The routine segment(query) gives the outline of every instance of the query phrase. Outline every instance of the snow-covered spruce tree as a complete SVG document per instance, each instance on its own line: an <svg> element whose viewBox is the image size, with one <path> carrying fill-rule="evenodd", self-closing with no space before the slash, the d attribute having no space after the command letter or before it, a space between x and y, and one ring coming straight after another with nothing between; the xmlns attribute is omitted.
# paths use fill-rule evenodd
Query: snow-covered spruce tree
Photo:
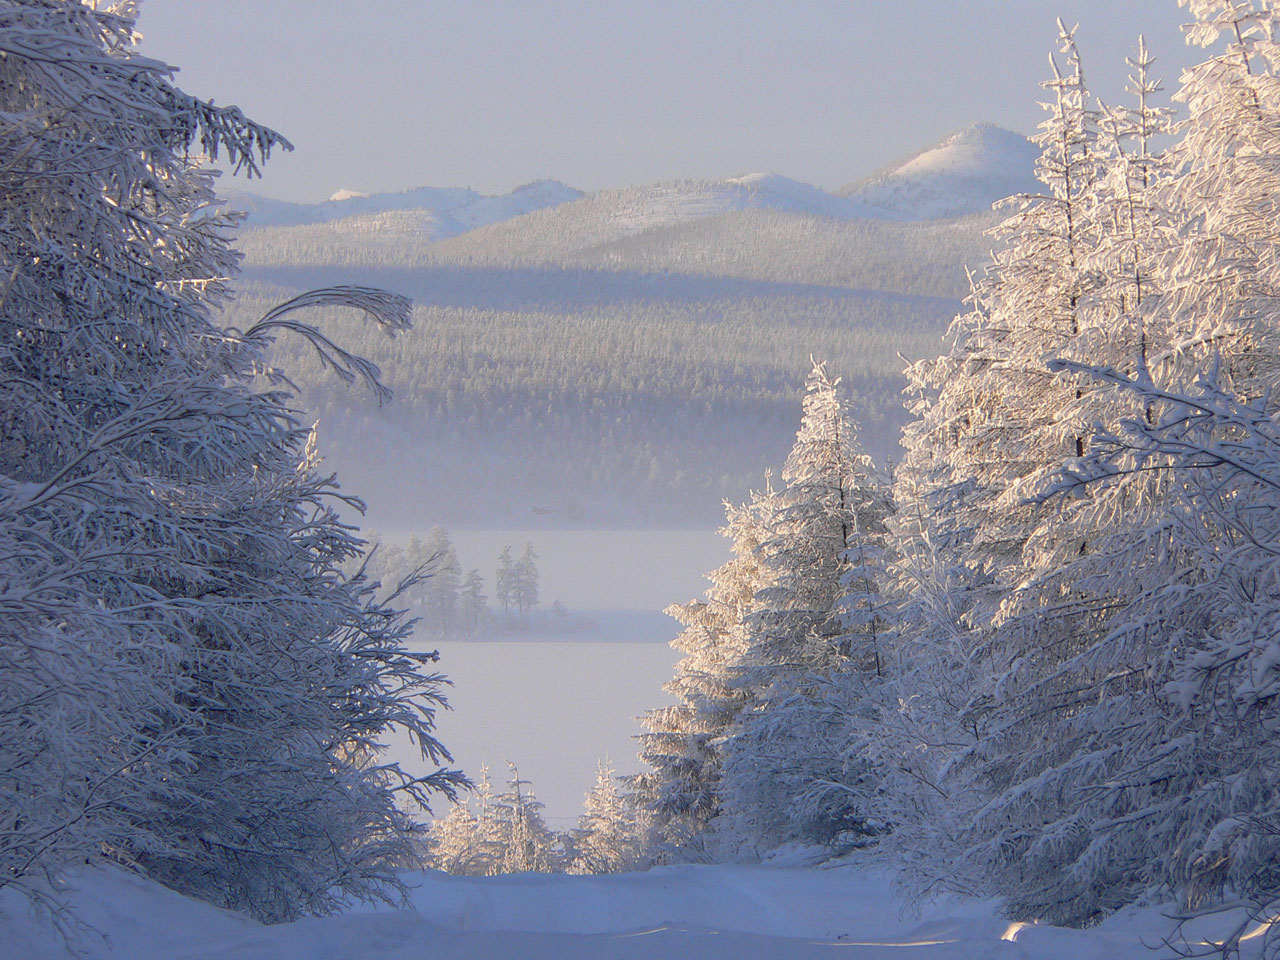
<svg viewBox="0 0 1280 960"><path fill-rule="evenodd" d="M484 876L489 872L483 864L479 842L479 819L466 802L456 802L446 816L433 820L424 843L423 864L429 868L456 875Z"/></svg>
<svg viewBox="0 0 1280 960"><path fill-rule="evenodd" d="M512 559L510 546L505 546L500 554L495 574L495 601L501 607L504 620L508 619L510 607L514 601L516 590L516 568Z"/></svg>
<svg viewBox="0 0 1280 960"><path fill-rule="evenodd" d="M742 624L746 644L729 677L745 703L723 739L722 808L718 830L725 844L751 856L791 841L826 843L841 835L874 833L858 801L869 773L863 758L847 754L844 724L857 709L858 675L880 669L879 618L867 615L877 591L871 565L885 535L884 520L891 510L886 485L877 478L870 460L856 448L855 428L834 381L817 362L807 381L800 428L782 473L783 486L756 501L758 530L756 591Z"/></svg>
<svg viewBox="0 0 1280 960"><path fill-rule="evenodd" d="M619 873L637 868L641 862L641 839L635 808L619 790L617 780L609 763L603 760L598 766L597 780L586 795L583 812L577 828L571 831L565 841L570 860L567 872L579 874Z"/></svg>
<svg viewBox="0 0 1280 960"><path fill-rule="evenodd" d="M1052 466L1027 484L1027 493L1044 483L1072 494L1034 498L1047 519L1028 541L1019 582L1006 601L997 628L1045 637L1049 596L1108 599L1103 615L1085 618L1077 601L1069 644L1058 644L1010 682L986 748L988 756L1033 736L1054 747L1028 752L1006 774L1008 784L975 821L984 840L976 851L1017 909L1071 922L1088 921L1155 887L1176 891L1191 904L1221 897L1224 882L1238 891L1266 889L1269 843L1243 825L1275 802L1251 764L1266 762L1245 745L1267 735L1266 709L1233 694L1240 685L1230 639L1266 627L1274 596L1247 545L1269 543L1264 517L1276 506L1245 469L1185 469L1195 458L1170 463L1120 450L1136 460L1118 463L1106 482L1059 484ZM1195 3L1191 40L1208 45L1226 39L1225 52L1186 72L1179 95L1189 112L1153 192L1170 222L1153 264L1156 296L1144 298L1139 314L1147 332L1142 351L1110 366L1056 361L1051 367L1076 375L1091 368L1100 387L1129 398L1128 431L1182 430L1187 409L1176 399L1197 372L1213 368L1213 387L1267 408L1280 371L1280 292L1274 268L1280 248L1274 226L1280 210L1280 86L1275 31L1280 22L1268 4ZM1251 428L1218 416L1195 418L1201 441L1249 442ZM1188 676L1211 677L1210 694L1188 695ZM1098 454L1112 457L1118 449L1103 431ZM1095 460L1066 464L1069 478ZM1065 553L1058 544L1074 537L1082 546Z"/></svg>
<svg viewBox="0 0 1280 960"><path fill-rule="evenodd" d="M1070 749L1046 737L1042 680L1087 643L1120 603L1113 585L1087 592L1071 582L1035 579L1059 569L1064 559L1091 551L1092 523L1068 523L1058 511L1026 503L1025 483L1086 453L1091 424L1131 413L1130 400L1081 376L1047 366L1052 359L1106 359L1130 370L1152 334L1145 324L1145 306L1158 292L1152 278L1161 225L1149 197L1159 187L1148 143L1165 118L1150 106L1149 56L1138 54L1135 110L1102 112L1107 135L1100 140L1071 31L1058 25L1066 69L1054 64L1049 114L1037 139L1044 151L1038 172L1047 189L1045 195L1021 198L1021 209L997 231L1006 242L972 293L973 310L954 323L949 354L911 369L919 420L907 429L907 456L899 472L894 546L908 613L897 653L900 712L885 723L885 736L903 738L886 752L900 758L887 799L902 812L891 845L909 861L921 850L917 883L950 882L972 889L1015 888L1014 873L1032 874L1030 846L1011 843L999 796L1047 751ZM1052 797L1025 800L1029 818L1036 803L1054 805ZM1010 723L1023 710L1030 723Z"/></svg>
<svg viewBox="0 0 1280 960"><path fill-rule="evenodd" d="M487 768L482 768L480 782L470 801L457 803L447 816L433 822L426 838L424 860L428 866L460 875L485 876L525 872L562 872L565 866L564 839L545 825L540 812L543 806L536 798L529 781L520 778L515 764L510 764L511 776L503 793L495 795Z"/></svg>
<svg viewBox="0 0 1280 960"><path fill-rule="evenodd" d="M448 815L432 821L425 842L424 862L426 866L453 874L471 876L489 876L501 873L506 846L506 838L501 824L488 766L482 766L474 791L464 800L456 800Z"/></svg>
<svg viewBox="0 0 1280 960"><path fill-rule="evenodd" d="M1061 29L1061 41L1067 57L1066 71L1052 59L1055 77L1045 85L1054 94L1037 140L1043 151L1038 169L1047 193L1013 199L1021 208L995 230L1001 244L993 262L971 290L972 309L955 320L948 335L950 348L943 356L908 367L910 408L917 418L903 436L906 454L897 471L896 555L904 559L903 581L912 593L925 583L910 572L918 569L929 582L944 570L949 588L947 601L914 606L913 631L946 635L962 629L969 609L983 597L998 597L991 570L1019 552L1022 535L1014 519L994 510L993 503L1013 480L1045 460L1045 446L1054 460L1075 454L1084 429L1077 423L1059 423L1062 410L1076 395L1071 385L1049 375L1039 357L1054 354L1081 329L1082 295L1095 281L1085 262L1092 225L1087 211L1099 173L1095 113L1089 108L1081 65L1070 30ZM1007 520L1008 529L982 537L981 527ZM918 545L927 539L934 560L921 559ZM977 540L984 555L966 555Z"/></svg>
<svg viewBox="0 0 1280 960"><path fill-rule="evenodd" d="M1078 711L1073 725L1095 727L1122 719L1126 732L1102 757L1081 757L1106 773L1089 777L1083 794L1089 813L1111 812L1095 829L1100 854L1141 865L1141 878L1179 891L1188 909L1219 903L1226 892L1272 910L1280 891L1280 746L1280 542L1280 424L1268 397L1246 402L1220 386L1216 366L1187 388L1174 390L1106 368L1081 366L1076 369L1131 393L1158 416L1136 416L1097 436L1090 455L1041 491L1048 502L1085 491L1103 500L1135 479L1157 474L1167 480L1150 539L1179 560L1175 576L1146 578L1146 588L1122 614L1105 643L1079 657L1074 671L1085 678L1107 664L1109 646L1147 654L1145 686L1121 683Z"/></svg>
<svg viewBox="0 0 1280 960"><path fill-rule="evenodd" d="M1274 228L1280 200L1280 135L1280 50L1275 39L1280 17L1273 3L1218 0L1181 0L1197 18L1188 30L1188 42L1204 47L1223 46L1221 52L1185 72L1176 99L1185 104L1186 116L1168 160L1178 175L1167 180L1159 200L1177 219L1178 241L1165 246L1161 266L1167 289L1159 313L1170 334L1166 350L1147 365L1157 383L1189 382L1214 364L1220 385L1248 402L1264 395L1280 382L1280 328L1274 320L1280 312L1280 248Z"/></svg>
<svg viewBox="0 0 1280 960"><path fill-rule="evenodd" d="M433 761L448 757L430 732L441 680L402 647L408 627L394 611L376 603L363 579L339 572L362 545L331 507L337 494L280 389L255 390L271 339L283 329L305 334L341 376L377 382L375 370L292 317L291 309L334 301L333 291L302 296L243 332L220 329L211 317L236 266L228 218L217 214L211 179L192 154L222 155L249 172L282 138L230 109L191 98L170 84L171 69L135 53L132 3L87 5L59 0L5 0L0 6L0 358L6 391L0 415L0 883L25 888L74 860L108 857L189 893L273 920L333 909L347 897L394 892L393 868L412 855L415 826L394 800L452 791L461 777L444 769L420 780L376 759L378 738L393 725L407 729ZM407 302L375 291L348 290L337 299L364 308L391 332L406 326Z"/></svg>
<svg viewBox="0 0 1280 960"><path fill-rule="evenodd" d="M994 504L1022 526L1017 556L988 561L994 600L966 607L964 647L972 744L952 740L940 781L951 811L945 835L961 876L979 889L1004 895L1012 911L1064 922L1088 922L1154 888L1177 891L1190 901L1212 898L1233 867L1227 851L1239 836L1243 876L1254 875L1267 844L1223 825L1259 814L1254 801L1272 802L1223 746L1222 730L1244 728L1222 702L1198 700L1199 716L1178 704L1188 663L1208 664L1239 621L1257 625L1260 614L1227 600L1232 590L1249 597L1260 585L1248 565L1236 569L1241 543L1266 534L1228 518L1254 500L1226 477L1145 466L1096 483L1059 484L1059 476L1077 477L1098 452L1088 438L1081 456L1044 457L1011 481ZM1185 73L1181 93L1189 114L1168 157L1149 168L1139 209L1150 226L1128 238L1114 228L1126 218L1097 216L1088 256L1098 284L1083 300L1087 349L1039 350L1049 374L1070 377L1079 392L1067 416L1092 420L1100 451L1119 421L1155 428L1170 416L1169 398L1197 367L1220 357L1220 377L1247 400L1268 396L1275 385L1278 333L1273 267L1280 144L1276 137L1275 13L1242 3L1196 3L1192 40L1210 44L1226 34L1227 52ZM1113 176L1099 181L1091 210L1121 212L1127 200ZM977 526L976 544L952 554L968 561L994 555L981 547L1009 525ZM1126 191L1138 181L1129 162ZM1216 598L1215 584L1233 584Z"/></svg>
<svg viewBox="0 0 1280 960"><path fill-rule="evenodd" d="M550 873L563 872L562 844L559 838L545 823L541 815L542 803L537 800L529 781L521 779L515 764L510 763L511 777L507 782L507 790L492 801L493 816L503 847L503 854L497 871L504 874L530 872Z"/></svg>
<svg viewBox="0 0 1280 960"><path fill-rule="evenodd" d="M478 569L471 569L463 582L460 599L462 627L464 636L474 638L488 621L489 615L488 599L485 593L483 576Z"/></svg>
<svg viewBox="0 0 1280 960"><path fill-rule="evenodd" d="M432 528L422 546L422 558L415 561L422 564L423 576L419 589L422 598L423 616L430 630L439 637L445 637L457 631L459 622L461 567L447 531L439 525Z"/></svg>
<svg viewBox="0 0 1280 960"><path fill-rule="evenodd" d="M632 780L635 801L647 822L645 855L656 860L705 860L715 855L708 847L708 827L719 811L722 758L718 745L744 703L744 693L732 681L745 650L744 620L753 602L758 582L758 531L751 503L739 507L726 504L727 522L721 533L731 541L732 558L708 576L712 583L703 600L669 607L665 612L685 627L671 645L686 656L676 665L675 676L663 688L678 700L675 705L649 710L641 719L646 731L640 735L640 757L650 769Z"/></svg>
<svg viewBox="0 0 1280 960"><path fill-rule="evenodd" d="M523 618L527 619L538 602L539 575L536 563L537 558L531 542L526 544L521 556L513 568L512 593L512 600Z"/></svg>

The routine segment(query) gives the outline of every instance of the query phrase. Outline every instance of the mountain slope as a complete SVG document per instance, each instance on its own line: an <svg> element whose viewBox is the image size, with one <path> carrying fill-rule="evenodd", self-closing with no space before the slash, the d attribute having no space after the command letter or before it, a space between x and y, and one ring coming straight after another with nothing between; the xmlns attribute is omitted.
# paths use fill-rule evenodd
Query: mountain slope
<svg viewBox="0 0 1280 960"><path fill-rule="evenodd" d="M317 318L338 342L381 366L397 402L380 409L335 381L305 342L281 339L274 358L303 387L299 405L318 421L324 453L385 527L447 525L713 526L722 519L722 500L742 500L791 446L810 355L821 357L845 380L866 447L879 459L894 454L905 413L901 400L903 359L932 355L968 289L965 270L987 261L992 212L944 220L920 220L773 174L752 174L719 181L685 180L561 199L566 188L547 183L519 198L531 211L513 217L514 200L424 192L316 204L309 216L348 211L335 219L274 227L252 219L240 237L247 273L227 322L243 329L279 301L308 288L348 282L383 286L415 299L415 329L393 341L351 318ZM974 207L972 182L1000 182L999 150L960 151L954 146L907 169L969 176L957 208Z"/></svg>
<svg viewBox="0 0 1280 960"><path fill-rule="evenodd" d="M271 199L243 192L229 194L227 207L248 213L248 224L253 227L292 226L329 223L350 218L368 217L393 212L408 212L428 217L437 225L437 236L452 236L478 227L577 199L581 192L553 180L539 180L516 188L507 194L490 196L465 188L422 187L400 192L368 195L345 189L337 192L328 200L320 203L296 203Z"/></svg>
<svg viewBox="0 0 1280 960"><path fill-rule="evenodd" d="M883 220L891 215L858 200L836 196L809 185L774 174L752 174L721 181L684 180L588 194L577 200L455 237L440 244L438 256L452 260L479 260L554 261L654 230L750 210L768 210L843 220Z"/></svg>
<svg viewBox="0 0 1280 960"><path fill-rule="evenodd" d="M989 209L994 202L1014 194L1039 191L1040 186L1033 173L1039 149L1023 136L987 123L975 123L952 134L930 147L867 178L844 187L836 193L850 199L885 208L898 215L913 219L940 219L966 215Z"/></svg>

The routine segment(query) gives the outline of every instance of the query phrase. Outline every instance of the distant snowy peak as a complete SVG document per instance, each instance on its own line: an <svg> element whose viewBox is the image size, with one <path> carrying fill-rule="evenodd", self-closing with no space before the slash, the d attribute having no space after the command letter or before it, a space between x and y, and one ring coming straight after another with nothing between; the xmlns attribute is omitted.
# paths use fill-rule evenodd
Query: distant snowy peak
<svg viewBox="0 0 1280 960"><path fill-rule="evenodd" d="M227 206L248 213L248 224L255 227L286 226L326 223L349 218L396 212L406 212L425 215L435 224L437 237L457 235L478 227L577 199L582 193L556 181L540 180L517 188L505 195L487 196L470 189L423 187L395 193L367 194L347 189L339 190L322 203L291 203L245 193L231 194Z"/></svg>
<svg viewBox="0 0 1280 960"><path fill-rule="evenodd" d="M582 196L582 192L553 179L540 179L515 188L506 196L527 203L536 203L542 206L550 206L576 199Z"/></svg>
<svg viewBox="0 0 1280 960"><path fill-rule="evenodd" d="M889 210L898 215L912 219L950 218L984 211L997 201L1013 194L1038 191L1039 185L1033 170L1040 150L1025 137L988 123L975 123L950 135L934 145L839 191L840 195Z"/></svg>

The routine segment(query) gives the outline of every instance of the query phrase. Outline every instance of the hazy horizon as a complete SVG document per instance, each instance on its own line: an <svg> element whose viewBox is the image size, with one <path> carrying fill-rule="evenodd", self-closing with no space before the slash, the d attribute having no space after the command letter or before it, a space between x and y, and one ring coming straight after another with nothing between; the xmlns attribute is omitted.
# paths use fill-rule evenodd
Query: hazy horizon
<svg viewBox="0 0 1280 960"><path fill-rule="evenodd" d="M888 7L869 3L708 3L691 6L663 0L638 9L618 3L472 4L378 0L356 7L331 0L282 0L269 6L229 0L215 4L146 0L141 9L142 52L181 66L177 82L190 93L239 104L250 117L280 129L298 149L273 157L262 180L234 184L277 199L319 201L342 189L376 194L429 186L470 187L494 195L543 177L589 191L683 178L716 179L769 170L831 190L850 183L973 122L986 121L1027 135L1043 116L1037 104L1055 41L1055 16L1081 23L1078 36L1091 86L1105 101L1122 99L1127 56L1144 30L1167 88L1197 55L1185 47L1178 27L1187 17L1171 0L1136 0L1119 6L1096 0L989 0L963 5L916 0Z"/></svg>

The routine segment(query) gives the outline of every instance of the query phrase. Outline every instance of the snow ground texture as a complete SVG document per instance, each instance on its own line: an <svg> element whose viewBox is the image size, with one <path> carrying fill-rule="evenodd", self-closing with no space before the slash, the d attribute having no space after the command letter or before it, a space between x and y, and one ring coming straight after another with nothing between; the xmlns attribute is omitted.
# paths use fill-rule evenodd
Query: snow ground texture
<svg viewBox="0 0 1280 960"><path fill-rule="evenodd" d="M829 958L856 960L1103 960L1173 957L1173 951L1147 949L1160 944L1171 925L1157 908L1127 911L1088 931L1031 926L1015 931L988 904L955 900L929 905L919 916L904 916L884 874L873 870L723 866L679 866L614 876L581 877L526 874L492 878L464 878L431 873L405 875L413 888L412 909L358 908L342 916L269 926L182 897L141 878L114 869L89 871L69 883L65 894L79 925L64 939L47 915L36 915L14 892L0 894L0 960L105 960L419 960L432 957L453 960L577 960L675 958L718 960Z"/></svg>

